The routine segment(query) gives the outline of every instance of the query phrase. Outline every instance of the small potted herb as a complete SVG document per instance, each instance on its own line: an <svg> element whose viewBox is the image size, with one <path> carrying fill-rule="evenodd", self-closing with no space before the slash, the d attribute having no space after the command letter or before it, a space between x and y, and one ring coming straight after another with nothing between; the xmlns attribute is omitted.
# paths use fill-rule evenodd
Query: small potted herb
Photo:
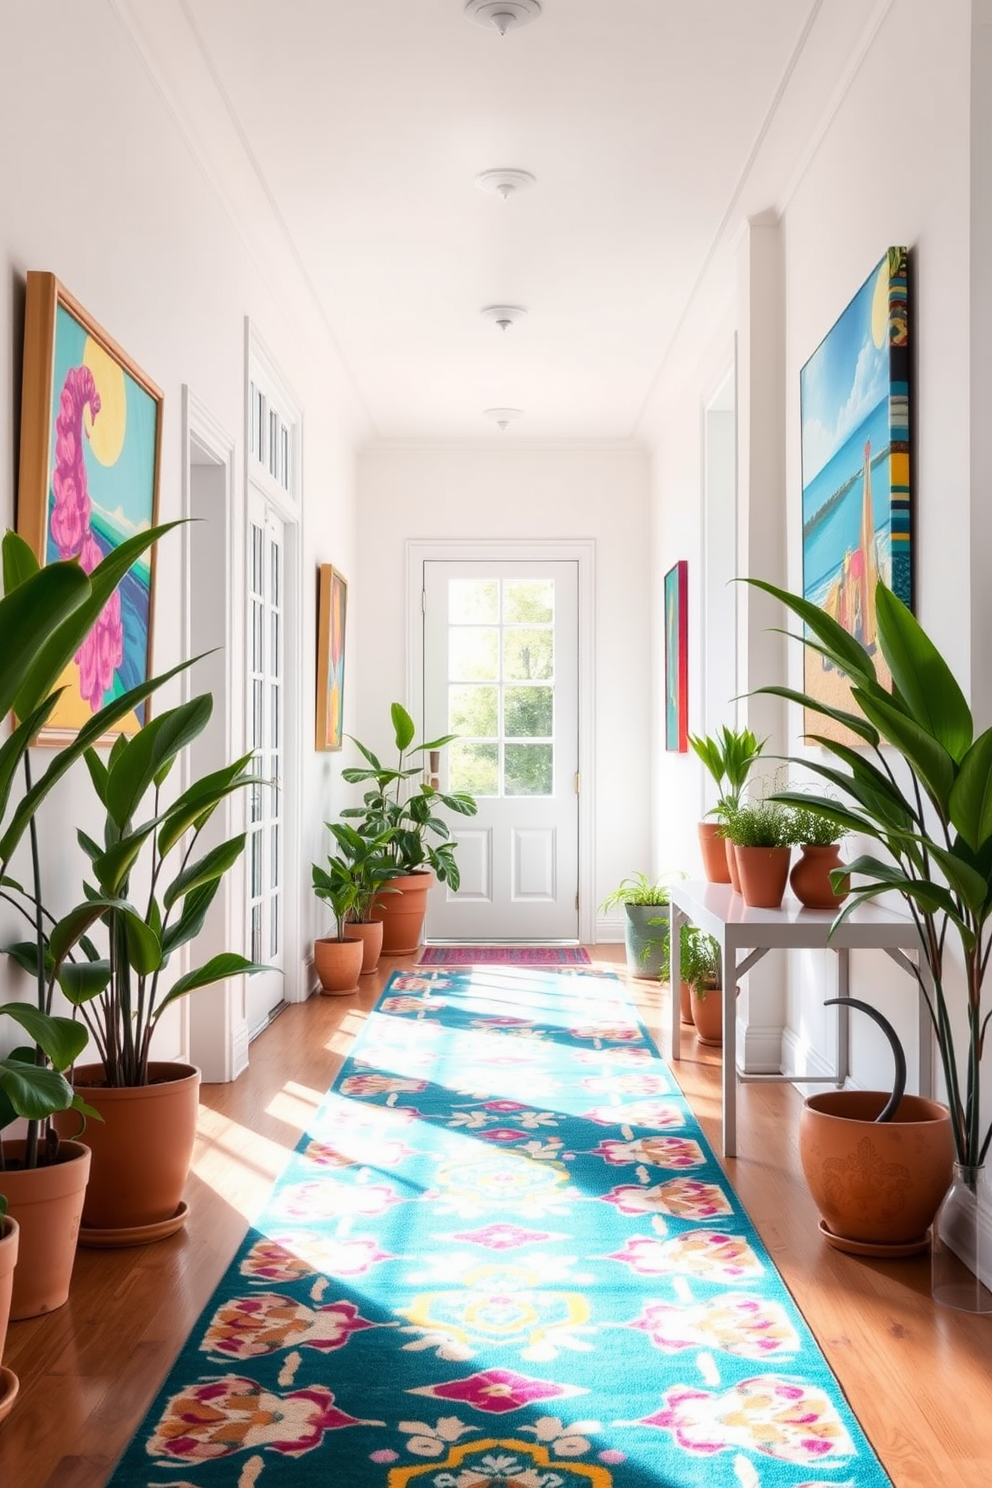
<svg viewBox="0 0 992 1488"><path fill-rule="evenodd" d="M789 883L794 895L805 907L813 909L837 909L851 891L849 877L837 881L836 889L831 875L843 866L840 856L840 842L845 833L834 820L808 804L792 805L793 843L800 848L801 855L791 869ZM795 794L787 794L785 799L793 804L796 800Z"/></svg>
<svg viewBox="0 0 992 1488"><path fill-rule="evenodd" d="M715 822L699 822L698 831L706 878L712 882L732 882L737 890L732 847L719 830L729 814L740 804L741 796L754 763L765 746L748 727L735 731L724 725L718 734L702 736L689 735L689 743L716 783L718 794L717 804L706 815L717 817Z"/></svg>
<svg viewBox="0 0 992 1488"><path fill-rule="evenodd" d="M746 903L751 907L776 908L781 905L788 877L794 833L793 818L791 808L771 798L743 802L726 813L722 829L724 834L734 845L740 879L740 891Z"/></svg>

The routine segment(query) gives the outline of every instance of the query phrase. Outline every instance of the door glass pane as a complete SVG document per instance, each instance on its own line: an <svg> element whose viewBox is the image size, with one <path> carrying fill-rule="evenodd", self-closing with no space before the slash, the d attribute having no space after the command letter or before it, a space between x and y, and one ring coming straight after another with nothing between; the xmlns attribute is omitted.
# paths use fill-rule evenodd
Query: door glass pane
<svg viewBox="0 0 992 1488"><path fill-rule="evenodd" d="M252 907L251 918L251 959L257 963L262 961L262 931L261 904L256 904Z"/></svg>
<svg viewBox="0 0 992 1488"><path fill-rule="evenodd" d="M549 796L553 794L553 746L549 744L507 744L505 749L504 792L506 796Z"/></svg>
<svg viewBox="0 0 992 1488"><path fill-rule="evenodd" d="M280 618L278 612L273 611L271 615L271 661L270 670L273 677L278 677L280 670Z"/></svg>
<svg viewBox="0 0 992 1488"><path fill-rule="evenodd" d="M495 797L499 795L499 747L497 743L483 743L458 740L449 745L449 788L453 791L468 791L474 795Z"/></svg>
<svg viewBox="0 0 992 1488"><path fill-rule="evenodd" d="M257 679L253 684L252 733L251 744L256 749L262 745L262 711L263 683Z"/></svg>
<svg viewBox="0 0 992 1488"><path fill-rule="evenodd" d="M450 680L479 681L497 680L498 675L498 629L492 628L452 626L449 632L449 676Z"/></svg>
<svg viewBox="0 0 992 1488"><path fill-rule="evenodd" d="M499 585L496 579L475 580L457 579L449 581L449 600L448 619L450 624L493 624L499 621Z"/></svg>
<svg viewBox="0 0 992 1488"><path fill-rule="evenodd" d="M544 686L531 687L506 687L504 695L505 718L504 731L507 737L547 738L553 734L553 688Z"/></svg>
<svg viewBox="0 0 992 1488"><path fill-rule="evenodd" d="M274 895L271 900L270 925L270 936L269 957L274 958L279 955L279 895Z"/></svg>
<svg viewBox="0 0 992 1488"><path fill-rule="evenodd" d="M504 584L504 610L503 619L505 624L530 623L548 623L554 620L554 580L507 580Z"/></svg>
<svg viewBox="0 0 992 1488"><path fill-rule="evenodd" d="M498 689L494 686L474 686L456 685L449 687L449 714L448 731L478 738L498 738Z"/></svg>
<svg viewBox="0 0 992 1488"><path fill-rule="evenodd" d="M263 537L262 531L258 526L252 525L251 581L251 589L256 594L260 594L262 589L262 559Z"/></svg>
<svg viewBox="0 0 992 1488"><path fill-rule="evenodd" d="M251 893L253 897L257 897L261 892L262 878L262 840L260 831L251 833L250 840L250 873Z"/></svg>
<svg viewBox="0 0 992 1488"><path fill-rule="evenodd" d="M252 670L258 672L262 670L262 658L263 612L261 604L254 602L252 608L253 612L252 619L253 634L252 649Z"/></svg>
<svg viewBox="0 0 992 1488"><path fill-rule="evenodd" d="M504 632L504 677L508 680L544 680L553 678L553 632L549 629L512 629Z"/></svg>

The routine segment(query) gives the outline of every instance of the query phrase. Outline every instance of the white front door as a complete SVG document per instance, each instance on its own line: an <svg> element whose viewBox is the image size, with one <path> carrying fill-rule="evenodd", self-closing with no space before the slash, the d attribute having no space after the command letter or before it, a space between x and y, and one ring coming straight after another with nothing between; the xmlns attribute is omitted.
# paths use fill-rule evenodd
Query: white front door
<svg viewBox="0 0 992 1488"><path fill-rule="evenodd" d="M440 753L439 783L442 789L470 791L478 801L477 817L448 817L458 848L461 885L457 894L440 885L430 895L426 931L431 940L484 941L558 941L578 938L578 563L571 561L429 561L424 562L424 738L456 733L460 738Z"/></svg>
<svg viewBox="0 0 992 1488"><path fill-rule="evenodd" d="M262 1030L284 998L283 956L284 772L285 587L284 522L255 491L251 492L247 548L248 636L248 736L253 753L252 773L271 783L250 786L247 861L249 952L251 959L271 969L247 980L247 1009L250 1038Z"/></svg>

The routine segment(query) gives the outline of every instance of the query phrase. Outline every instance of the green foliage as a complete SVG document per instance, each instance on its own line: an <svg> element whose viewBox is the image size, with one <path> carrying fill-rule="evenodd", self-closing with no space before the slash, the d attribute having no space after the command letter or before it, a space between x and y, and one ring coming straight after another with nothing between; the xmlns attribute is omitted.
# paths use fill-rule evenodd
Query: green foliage
<svg viewBox="0 0 992 1488"><path fill-rule="evenodd" d="M162 1010L179 995L255 967L241 956L217 956L164 991L160 980L172 953L198 933L224 873L244 851L243 835L195 859L196 842L223 797L247 783L246 759L196 784L165 808L159 792L181 750L206 727L212 703L204 696L160 715L129 739L120 737L105 762L93 747L119 721L191 662L130 689L93 715L72 741L52 755L37 782L31 779L28 744L58 699L58 680L127 570L174 523L142 533L120 546L87 576L76 562L39 566L27 543L9 531L1 545L5 593L0 605L4 655L0 659L0 708L14 712L15 728L0 748L0 892L21 910L31 927L32 939L6 949L33 976L37 992L34 1004L8 1003L0 1012L24 1028L34 1045L0 1060L0 1130L19 1116L29 1119L26 1165L39 1161L39 1123L69 1106L88 1113L63 1076L92 1035L112 1084L145 1084L149 1041ZM108 815L102 844L80 833L92 870L80 903L59 920L44 907L36 814L54 786L78 760L85 759L93 786ZM27 890L6 875L7 863L26 831L31 837L33 882ZM130 876L143 853L151 858L149 898L141 910L128 899ZM82 1022L52 1015L56 986L82 1015ZM177 875L166 883L165 857L182 843ZM135 812L150 791L154 802L150 817L135 824ZM13 782L23 770L26 791L13 800ZM100 954L89 932L105 936L106 953Z"/></svg>
<svg viewBox="0 0 992 1488"><path fill-rule="evenodd" d="M792 792L781 792L771 798L792 807L792 841L795 845L810 846L828 846L838 842L846 835L845 829L839 827L833 819L808 804L808 798Z"/></svg>
<svg viewBox="0 0 992 1488"><path fill-rule="evenodd" d="M338 940L345 940L344 926L349 921L366 922L374 902L381 892L392 892L382 887L396 872L387 854L390 835L387 831L376 838L367 838L346 822L329 823L327 826L338 848L338 853L329 855L326 869L318 864L312 864L312 886L318 898L329 904L335 917Z"/></svg>
<svg viewBox="0 0 992 1488"><path fill-rule="evenodd" d="M666 906L670 900L670 881L673 875L663 875L652 881L644 872L637 872L624 878L617 887L606 896L600 906L600 911L605 913L624 905L651 906Z"/></svg>
<svg viewBox="0 0 992 1488"><path fill-rule="evenodd" d="M680 931L680 980L696 990L698 995L704 996L706 990L720 986L720 958L719 945L716 939L689 922L683 922ZM666 942L666 950L659 973L659 979L668 983L671 977L671 964Z"/></svg>
<svg viewBox="0 0 992 1488"><path fill-rule="evenodd" d="M923 982L947 1088L958 1161L970 1167L983 1163L992 1137L992 1124L983 1130L981 1111L981 1064L989 1015L982 998L992 939L992 729L975 738L971 711L949 666L909 610L880 582L875 595L878 641L894 682L891 694L879 682L871 656L825 611L762 580L747 580L780 601L806 624L804 642L850 679L855 713L831 709L805 694L769 687L764 691L787 697L815 713L848 724L869 749L865 753L816 734L810 737L834 758L834 764L803 760L841 797L817 796L805 801L845 830L862 834L877 843L885 856L865 853L835 875L838 880L849 872L861 879L836 918L838 923L861 904L893 889L902 895L919 931L935 989L931 998ZM949 978L962 987L968 1042L959 1050L952 1027ZM948 936L957 940L963 961L963 977L949 964ZM908 766L909 784L905 789L892 766L890 749Z"/></svg>
<svg viewBox="0 0 992 1488"><path fill-rule="evenodd" d="M366 745L350 736L368 764L345 769L342 773L346 782L371 785L363 798L363 807L346 808L341 816L357 820L357 831L370 842L386 837L386 854L393 876L412 873L425 867L433 870L440 882L447 882L455 892L461 880L449 827L444 818L435 814L439 806L460 815L473 816L477 810L475 798L466 792L443 793L421 780L413 794L404 796L405 782L423 774L423 761L409 766L407 758L443 748L457 736L451 734L426 742L415 744L415 726L408 712L398 702L390 705L397 759L396 766L385 765Z"/></svg>
<svg viewBox="0 0 992 1488"><path fill-rule="evenodd" d="M697 736L689 735L689 743L716 783L719 794L718 803L709 814L715 814L722 818L738 806L749 775L754 763L763 750L765 741L759 741L750 729L731 730L725 724L716 735Z"/></svg>
<svg viewBox="0 0 992 1488"><path fill-rule="evenodd" d="M739 846L770 848L791 846L795 842L793 812L778 801L770 798L752 801L746 800L727 810L720 833Z"/></svg>

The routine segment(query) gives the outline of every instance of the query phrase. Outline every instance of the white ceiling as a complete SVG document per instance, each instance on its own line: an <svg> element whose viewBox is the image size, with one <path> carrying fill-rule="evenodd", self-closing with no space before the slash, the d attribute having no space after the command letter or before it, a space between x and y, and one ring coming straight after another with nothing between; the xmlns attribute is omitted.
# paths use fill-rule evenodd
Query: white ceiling
<svg viewBox="0 0 992 1488"><path fill-rule="evenodd" d="M483 409L509 405L524 410L506 440L637 440L640 423L682 317L719 245L729 242L743 213L769 207L766 155L776 150L775 188L796 168L866 19L865 0L544 0L540 19L503 38L465 19L460 0L184 0L178 6L285 245L352 377L373 439L477 439L495 435ZM503 165L531 171L537 185L506 203L473 185L478 172ZM479 312L493 302L525 306L527 318L504 334Z"/></svg>

